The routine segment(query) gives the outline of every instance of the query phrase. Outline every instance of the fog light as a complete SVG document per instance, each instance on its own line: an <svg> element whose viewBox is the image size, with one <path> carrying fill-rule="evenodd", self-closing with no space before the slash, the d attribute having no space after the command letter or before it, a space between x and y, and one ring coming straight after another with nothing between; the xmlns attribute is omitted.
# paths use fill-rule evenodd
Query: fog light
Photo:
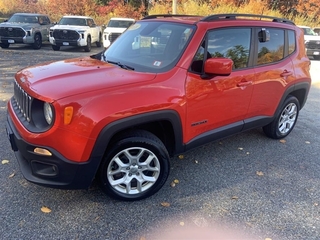
<svg viewBox="0 0 320 240"><path fill-rule="evenodd" d="M34 154L35 153L42 155L48 156L52 156L52 154L49 150L41 148L35 148L34 150Z"/></svg>

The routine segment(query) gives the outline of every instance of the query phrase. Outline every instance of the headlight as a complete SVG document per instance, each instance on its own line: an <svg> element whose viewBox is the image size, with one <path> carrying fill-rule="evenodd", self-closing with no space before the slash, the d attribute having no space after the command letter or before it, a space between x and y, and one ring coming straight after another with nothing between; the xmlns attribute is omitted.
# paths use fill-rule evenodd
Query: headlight
<svg viewBox="0 0 320 240"><path fill-rule="evenodd" d="M43 107L44 109L43 108L44 112L44 116L46 121L50 126L53 120L53 112L52 107L49 103L45 102Z"/></svg>

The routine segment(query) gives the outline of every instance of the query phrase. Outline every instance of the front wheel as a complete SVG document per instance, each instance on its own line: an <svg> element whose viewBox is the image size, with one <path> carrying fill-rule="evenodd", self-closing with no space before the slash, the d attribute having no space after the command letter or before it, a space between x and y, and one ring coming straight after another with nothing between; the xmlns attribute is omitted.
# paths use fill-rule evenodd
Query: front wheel
<svg viewBox="0 0 320 240"><path fill-rule="evenodd" d="M0 43L0 47L4 49L10 48L9 47L10 44L8 43Z"/></svg>
<svg viewBox="0 0 320 240"><path fill-rule="evenodd" d="M40 34L36 34L34 38L33 49L40 49L42 46L42 39Z"/></svg>
<svg viewBox="0 0 320 240"><path fill-rule="evenodd" d="M130 201L139 200L150 196L154 194L163 186L167 179L170 170L169 155L164 145L156 136L149 132L142 130L137 130L126 133L119 138L107 153L99 169L97 178L102 189L109 195L117 199Z"/></svg>
<svg viewBox="0 0 320 240"><path fill-rule="evenodd" d="M282 106L277 112L274 120L269 124L263 127L263 130L265 134L269 137L274 139L278 139L286 137L291 132L295 125L298 118L299 113L300 109L300 105L299 102L296 97L289 95L284 102Z"/></svg>
<svg viewBox="0 0 320 240"><path fill-rule="evenodd" d="M87 44L84 48L85 52L90 52L91 51L91 47L92 43L91 42L91 38L89 37L87 37Z"/></svg>

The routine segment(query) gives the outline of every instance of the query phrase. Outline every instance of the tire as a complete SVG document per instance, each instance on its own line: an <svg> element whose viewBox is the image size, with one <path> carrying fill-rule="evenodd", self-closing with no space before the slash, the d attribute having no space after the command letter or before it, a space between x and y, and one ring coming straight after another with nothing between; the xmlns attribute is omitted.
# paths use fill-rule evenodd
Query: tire
<svg viewBox="0 0 320 240"><path fill-rule="evenodd" d="M97 179L103 191L104 191L110 196L116 199L128 201L133 201L146 198L156 193L164 184L168 177L170 169L169 155L163 143L152 133L142 130L135 130L127 133L114 142L115 143L108 151L98 171Z"/></svg>
<svg viewBox="0 0 320 240"><path fill-rule="evenodd" d="M87 40L87 46L84 47L85 52L90 52L91 50L92 42L91 44L91 39L88 35Z"/></svg>
<svg viewBox="0 0 320 240"><path fill-rule="evenodd" d="M36 50L41 48L42 46L42 39L40 34L38 33L36 34L35 34L33 46L33 49L37 49Z"/></svg>
<svg viewBox="0 0 320 240"><path fill-rule="evenodd" d="M60 46L56 45L52 45L52 49L55 51L59 51L60 50Z"/></svg>
<svg viewBox="0 0 320 240"><path fill-rule="evenodd" d="M100 32L99 37L99 39L96 43L96 45L99 49L102 45L102 36Z"/></svg>
<svg viewBox="0 0 320 240"><path fill-rule="evenodd" d="M5 49L9 48L9 45L11 44L7 43L0 43L1 48Z"/></svg>
<svg viewBox="0 0 320 240"><path fill-rule="evenodd" d="M266 135L271 138L275 139L279 139L284 138L289 135L289 134L293 129L297 121L300 109L300 105L299 102L296 97L289 95L284 102L282 106L277 112L275 116L275 119L269 124L263 127L263 130Z"/></svg>

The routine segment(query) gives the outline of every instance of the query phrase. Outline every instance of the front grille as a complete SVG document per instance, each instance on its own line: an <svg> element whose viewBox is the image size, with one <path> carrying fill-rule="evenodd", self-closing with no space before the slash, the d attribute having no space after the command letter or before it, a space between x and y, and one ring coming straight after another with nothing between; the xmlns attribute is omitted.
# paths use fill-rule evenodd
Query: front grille
<svg viewBox="0 0 320 240"><path fill-rule="evenodd" d="M110 33L109 38L109 40L111 43L115 41L121 34L122 33Z"/></svg>
<svg viewBox="0 0 320 240"><path fill-rule="evenodd" d="M306 44L306 48L311 49L320 49L320 40L316 40L318 41L310 41L307 43Z"/></svg>
<svg viewBox="0 0 320 240"><path fill-rule="evenodd" d="M79 39L80 37L79 33L77 31L71 30L60 30L58 29L53 31L53 37L57 40L66 40L75 41Z"/></svg>
<svg viewBox="0 0 320 240"><path fill-rule="evenodd" d="M31 106L33 99L33 98L26 93L17 82L18 81L14 81L14 98L16 102L18 109L24 118L29 122L30 122L31 118Z"/></svg>
<svg viewBox="0 0 320 240"><path fill-rule="evenodd" d="M26 32L21 28L5 27L1 27L0 30L0 36L5 37L19 37L21 38L25 36L26 34Z"/></svg>

